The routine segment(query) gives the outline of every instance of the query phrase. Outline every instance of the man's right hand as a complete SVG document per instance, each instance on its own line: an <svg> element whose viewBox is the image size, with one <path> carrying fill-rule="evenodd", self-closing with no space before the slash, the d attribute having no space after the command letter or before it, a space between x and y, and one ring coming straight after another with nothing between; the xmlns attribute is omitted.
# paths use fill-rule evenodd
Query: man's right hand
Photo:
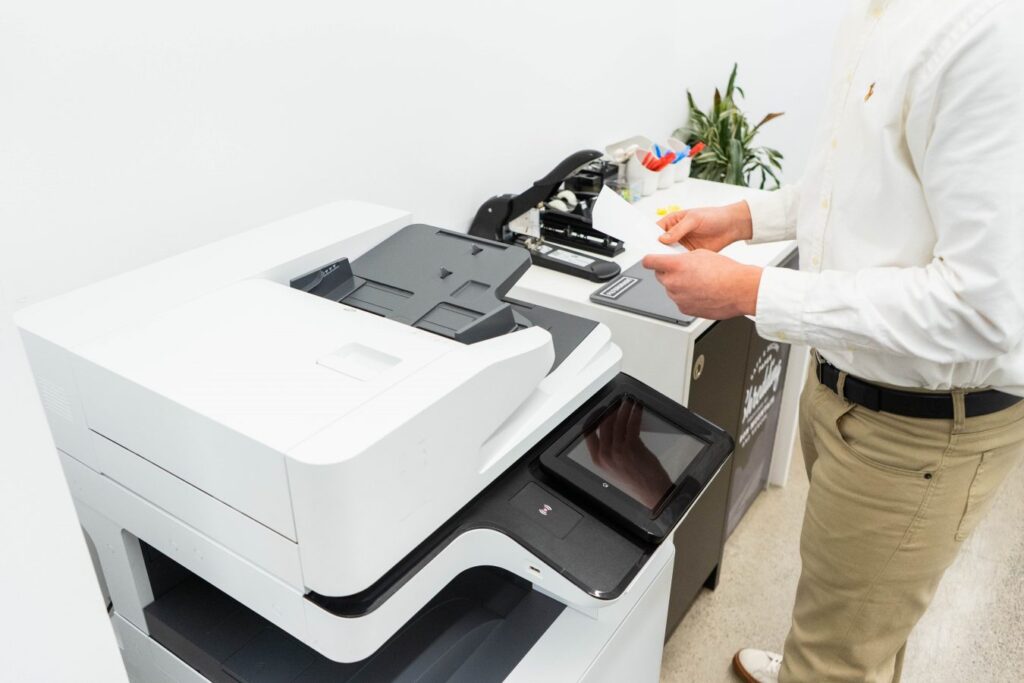
<svg viewBox="0 0 1024 683"><path fill-rule="evenodd" d="M752 238L752 221L749 207L745 201L720 207L708 207L679 211L668 215L659 220L658 225L667 232L658 238L665 244L679 243L690 250L705 249L717 252L734 242Z"/></svg>

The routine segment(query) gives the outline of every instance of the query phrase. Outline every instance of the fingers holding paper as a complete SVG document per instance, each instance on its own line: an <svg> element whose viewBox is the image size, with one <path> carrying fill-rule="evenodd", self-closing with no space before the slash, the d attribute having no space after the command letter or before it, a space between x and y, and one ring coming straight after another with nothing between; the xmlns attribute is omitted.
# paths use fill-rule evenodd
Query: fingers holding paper
<svg viewBox="0 0 1024 683"><path fill-rule="evenodd" d="M699 210L682 210L666 215L658 221L658 225L666 232L658 237L663 244L680 244L690 250L701 248L694 245L693 240L695 236L691 234L700 227L701 223ZM703 248L711 248L707 246Z"/></svg>
<svg viewBox="0 0 1024 683"><path fill-rule="evenodd" d="M718 207L697 208L675 212L664 217L658 221L658 225L666 232L658 238L664 244L680 244L690 250L705 249L717 252L736 241L750 238L752 233L750 211L745 201L730 205Z"/></svg>
<svg viewBox="0 0 1024 683"><path fill-rule="evenodd" d="M762 272L762 268L742 264L722 255L706 249L677 254L649 254L643 260L644 267L655 272L657 278L680 311L687 315L716 320L755 314L758 290Z"/></svg>

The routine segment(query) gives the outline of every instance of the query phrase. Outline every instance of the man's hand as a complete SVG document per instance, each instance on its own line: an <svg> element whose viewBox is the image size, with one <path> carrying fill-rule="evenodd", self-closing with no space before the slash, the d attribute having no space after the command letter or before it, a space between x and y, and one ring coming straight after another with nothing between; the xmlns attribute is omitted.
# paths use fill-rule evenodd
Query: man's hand
<svg viewBox="0 0 1024 683"><path fill-rule="evenodd" d="M690 209L669 214L658 221L658 225L667 232L659 238L664 244L679 243L691 250L705 249L717 252L734 242L752 238L752 221L749 207L745 201L725 206Z"/></svg>
<svg viewBox="0 0 1024 683"><path fill-rule="evenodd" d="M707 250L700 249L686 253L670 255L647 255L643 261L643 267L656 271L656 276L680 311L687 315L716 320L755 314L762 269L758 267L741 264L729 258Z"/></svg>

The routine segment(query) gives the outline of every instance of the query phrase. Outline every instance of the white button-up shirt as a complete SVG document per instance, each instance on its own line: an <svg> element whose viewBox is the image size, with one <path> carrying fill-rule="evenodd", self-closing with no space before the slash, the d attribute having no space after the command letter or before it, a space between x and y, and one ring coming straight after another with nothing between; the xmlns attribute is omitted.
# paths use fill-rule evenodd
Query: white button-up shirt
<svg viewBox="0 0 1024 683"><path fill-rule="evenodd" d="M1024 396L1024 14L1024 0L857 0L839 35L832 84L819 143L801 183L749 201L756 241L798 238L802 271L765 269L758 296L756 320L760 334L766 338L810 345L837 367L861 378L900 386L936 389L993 387Z"/></svg>

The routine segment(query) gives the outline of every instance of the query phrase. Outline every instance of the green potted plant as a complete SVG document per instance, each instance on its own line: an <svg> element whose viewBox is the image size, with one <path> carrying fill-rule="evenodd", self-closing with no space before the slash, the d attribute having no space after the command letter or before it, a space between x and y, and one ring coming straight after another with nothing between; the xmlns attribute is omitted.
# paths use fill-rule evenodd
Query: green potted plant
<svg viewBox="0 0 1024 683"><path fill-rule="evenodd" d="M738 65L734 64L724 95L716 88L711 109L705 112L697 106L691 93L687 90L689 117L688 123L674 132L673 136L692 146L702 141L706 147L692 159L691 177L737 185L751 186L760 178L759 188L765 189L770 179L774 185L768 189L777 189L780 183L777 173L781 172L783 155L775 149L753 146L753 140L763 125L784 114L770 112L757 124L752 126L744 113L736 104L735 95L745 96L744 91L736 83Z"/></svg>

